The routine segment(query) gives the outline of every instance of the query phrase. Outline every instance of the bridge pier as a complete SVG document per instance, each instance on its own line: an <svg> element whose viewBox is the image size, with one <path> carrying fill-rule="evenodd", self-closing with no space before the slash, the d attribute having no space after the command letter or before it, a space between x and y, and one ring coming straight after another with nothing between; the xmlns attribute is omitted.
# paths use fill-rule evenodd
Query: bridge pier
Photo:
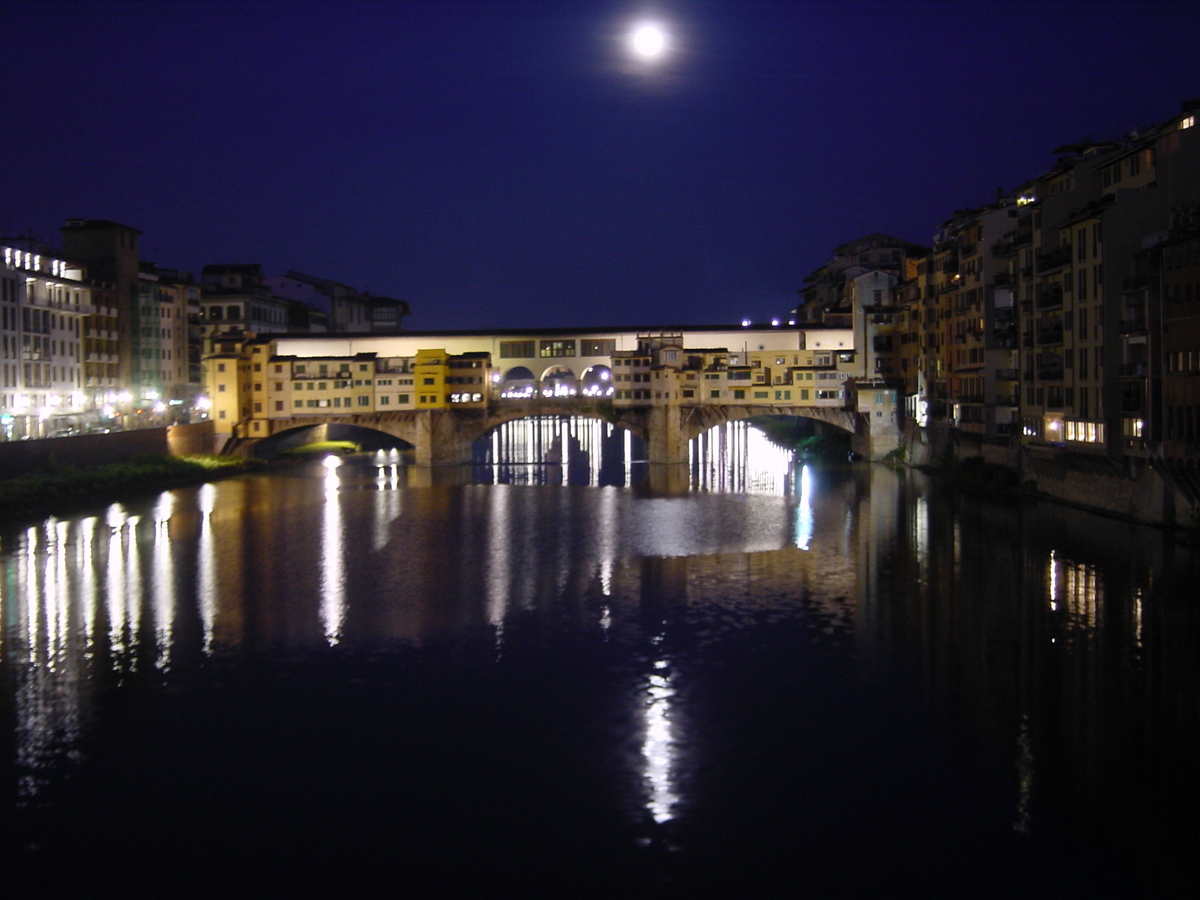
<svg viewBox="0 0 1200 900"><path fill-rule="evenodd" d="M419 410L414 419L415 433L413 443L415 447L415 461L418 466L432 467L461 465L472 461L472 421L458 411L447 409Z"/></svg>
<svg viewBox="0 0 1200 900"><path fill-rule="evenodd" d="M647 443L648 459L651 465L679 465L686 466L689 461L689 437L684 428L680 408L674 404L663 406L653 406L648 411Z"/></svg>
<svg viewBox="0 0 1200 900"><path fill-rule="evenodd" d="M861 382L855 384L852 401L860 417L851 439L852 450L864 459L871 461L881 461L890 453L900 446L903 438L898 393L895 387L884 382Z"/></svg>

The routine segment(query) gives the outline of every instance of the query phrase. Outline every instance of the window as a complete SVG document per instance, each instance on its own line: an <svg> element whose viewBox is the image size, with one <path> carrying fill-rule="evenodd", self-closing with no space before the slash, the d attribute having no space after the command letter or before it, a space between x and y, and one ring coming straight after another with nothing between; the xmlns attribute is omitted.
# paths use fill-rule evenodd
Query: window
<svg viewBox="0 0 1200 900"><path fill-rule="evenodd" d="M542 358L554 358L575 357L576 342L573 340L544 340L540 342L539 354Z"/></svg>
<svg viewBox="0 0 1200 900"><path fill-rule="evenodd" d="M615 340L580 340L580 356L600 356L611 357L615 350Z"/></svg>
<svg viewBox="0 0 1200 900"><path fill-rule="evenodd" d="M746 393L744 389L735 389L733 392L734 399L745 399L745 393Z"/></svg>
<svg viewBox="0 0 1200 900"><path fill-rule="evenodd" d="M397 404L408 404L410 401L410 394L398 394L397 397Z"/></svg>
<svg viewBox="0 0 1200 900"><path fill-rule="evenodd" d="M275 411L281 412L284 411L284 402L281 400L277 400L275 403Z"/></svg>
<svg viewBox="0 0 1200 900"><path fill-rule="evenodd" d="M357 405L361 407L365 407L370 405L370 397L365 395L358 395L357 398Z"/></svg>
<svg viewBox="0 0 1200 900"><path fill-rule="evenodd" d="M500 358L528 358L536 356L535 341L530 340L528 341L522 341L500 342Z"/></svg>
<svg viewBox="0 0 1200 900"><path fill-rule="evenodd" d="M710 398L715 399L719 399L721 394L720 390L710 390Z"/></svg>
<svg viewBox="0 0 1200 900"><path fill-rule="evenodd" d="M423 385L435 385L436 379L432 377L427 377L422 379Z"/></svg>

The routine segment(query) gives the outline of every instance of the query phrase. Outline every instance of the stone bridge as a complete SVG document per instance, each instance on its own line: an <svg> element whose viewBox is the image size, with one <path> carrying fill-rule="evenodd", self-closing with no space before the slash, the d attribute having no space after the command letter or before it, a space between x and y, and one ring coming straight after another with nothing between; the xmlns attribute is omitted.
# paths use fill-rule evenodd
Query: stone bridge
<svg viewBox="0 0 1200 900"><path fill-rule="evenodd" d="M518 419L540 416L581 416L601 419L628 430L646 441L650 464L687 464L689 441L709 429L736 420L768 416L795 416L823 421L852 435L852 448L865 459L878 460L898 445L898 431L894 407L888 410L886 422L873 423L869 413L842 408L780 405L702 405L672 404L633 406L572 399L543 401L496 401L486 409L440 409L366 412L359 414L295 416L270 419L272 435L261 439L268 442L296 429L337 424L358 426L382 432L413 445L418 466L455 465L471 461L472 443L499 425ZM260 440L239 441L240 448L249 453Z"/></svg>

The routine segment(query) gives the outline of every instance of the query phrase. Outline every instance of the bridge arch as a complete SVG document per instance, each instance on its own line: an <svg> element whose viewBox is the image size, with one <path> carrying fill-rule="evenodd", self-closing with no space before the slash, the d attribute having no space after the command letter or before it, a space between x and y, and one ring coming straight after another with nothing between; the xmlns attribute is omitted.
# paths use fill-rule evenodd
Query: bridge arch
<svg viewBox="0 0 1200 900"><path fill-rule="evenodd" d="M699 406L689 408L683 415L684 420L681 424L680 437L685 443L714 427L735 421L751 419L783 416L809 419L827 424L846 432L853 437L861 434L865 427L862 417L855 412L839 408L776 406L732 406Z"/></svg>
<svg viewBox="0 0 1200 900"><path fill-rule="evenodd" d="M543 398L559 398L576 396L579 392L579 383L574 371L569 367L561 365L556 365L550 367L543 372L541 380L541 394Z"/></svg>
<svg viewBox="0 0 1200 900"><path fill-rule="evenodd" d="M615 392L611 370L607 365L598 364L590 367L584 371L581 380L581 392L583 396L604 398L613 396Z"/></svg>
<svg viewBox="0 0 1200 900"><path fill-rule="evenodd" d="M529 399L535 396L537 389L537 381L532 371L523 366L516 366L505 372L500 382L500 399Z"/></svg>
<svg viewBox="0 0 1200 900"><path fill-rule="evenodd" d="M403 451L416 449L411 441L379 429L349 423L335 422L320 422L300 425L277 432L254 443L251 451L254 456L263 459L273 459L292 450L315 443L348 441L358 445L365 451L398 449Z"/></svg>

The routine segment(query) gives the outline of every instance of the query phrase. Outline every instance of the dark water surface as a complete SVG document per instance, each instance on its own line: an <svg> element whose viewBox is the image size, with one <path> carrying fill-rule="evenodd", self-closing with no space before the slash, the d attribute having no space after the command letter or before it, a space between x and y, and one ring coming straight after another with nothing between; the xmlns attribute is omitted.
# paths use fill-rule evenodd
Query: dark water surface
<svg viewBox="0 0 1200 900"><path fill-rule="evenodd" d="M866 464L838 471L809 470L757 494L709 491L667 498L626 487L491 484L415 487L405 468L313 467L220 482L4 535L0 560L0 818L6 894L71 887L102 895L297 893L304 889L441 897L1194 896L1200 841L1200 623L1196 557L1159 533L1055 506L994 506L950 496L921 477Z"/></svg>

